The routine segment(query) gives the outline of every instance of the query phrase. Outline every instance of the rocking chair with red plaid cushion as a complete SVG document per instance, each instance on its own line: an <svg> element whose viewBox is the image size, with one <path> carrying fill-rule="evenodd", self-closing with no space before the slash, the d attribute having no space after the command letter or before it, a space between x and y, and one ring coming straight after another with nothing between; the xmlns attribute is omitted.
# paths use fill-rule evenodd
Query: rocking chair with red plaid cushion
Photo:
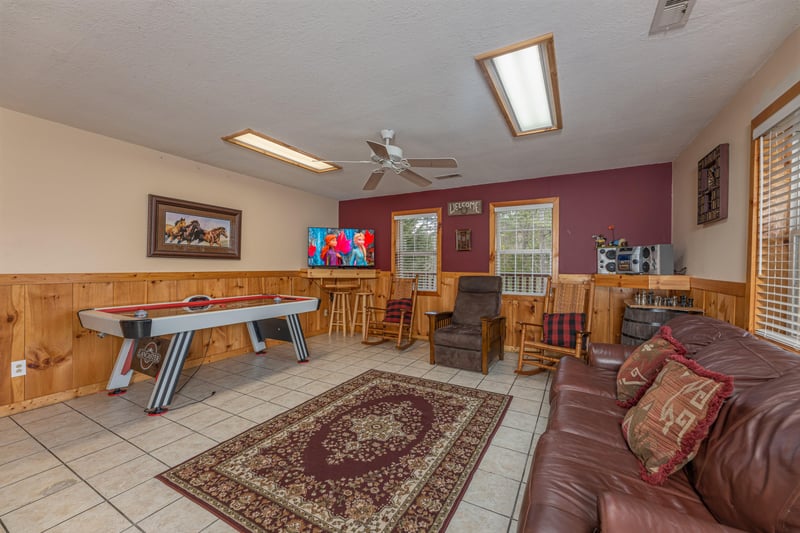
<svg viewBox="0 0 800 533"><path fill-rule="evenodd" d="M594 289L594 284L591 278L585 280L555 282L548 276L545 295L544 310L541 323L520 322L521 334L517 373L528 375L537 373L544 369L553 371L563 356L583 357L587 348L590 334ZM526 370L526 364L536 368Z"/></svg>
<svg viewBox="0 0 800 533"><path fill-rule="evenodd" d="M392 277L388 296L385 307L368 307L368 321L365 328L366 332L363 343L371 345L379 344L389 340L395 341L396 349L406 349L413 343L412 331L417 295L417 277L409 278Z"/></svg>

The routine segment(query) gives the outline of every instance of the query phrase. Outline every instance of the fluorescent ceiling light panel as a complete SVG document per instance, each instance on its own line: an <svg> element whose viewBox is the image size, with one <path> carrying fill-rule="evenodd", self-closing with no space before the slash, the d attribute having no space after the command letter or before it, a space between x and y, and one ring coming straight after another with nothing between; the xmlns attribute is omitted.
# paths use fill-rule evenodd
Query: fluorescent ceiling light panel
<svg viewBox="0 0 800 533"><path fill-rule="evenodd" d="M475 58L481 67L513 135L517 136L561 129L561 117L555 65L555 57L552 33L543 36L480 55Z"/></svg>
<svg viewBox="0 0 800 533"><path fill-rule="evenodd" d="M267 156L298 166L317 173L321 173L341 169L338 165L326 162L318 157L303 151L251 129L245 130L223 137L222 140L260 153Z"/></svg>

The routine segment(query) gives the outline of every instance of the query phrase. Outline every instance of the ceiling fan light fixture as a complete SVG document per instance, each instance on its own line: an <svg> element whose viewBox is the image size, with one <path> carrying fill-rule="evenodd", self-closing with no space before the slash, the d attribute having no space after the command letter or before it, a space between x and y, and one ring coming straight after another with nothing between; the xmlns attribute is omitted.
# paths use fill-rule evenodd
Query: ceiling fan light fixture
<svg viewBox="0 0 800 533"><path fill-rule="evenodd" d="M555 55L552 33L479 55L475 58L480 66L498 104L514 136L519 136L561 129L561 115L555 63Z"/></svg>
<svg viewBox="0 0 800 533"><path fill-rule="evenodd" d="M314 155L296 148L252 129L247 129L222 137L222 140L235 145L252 150L266 156L318 173L327 172L342 169L338 165L325 161Z"/></svg>

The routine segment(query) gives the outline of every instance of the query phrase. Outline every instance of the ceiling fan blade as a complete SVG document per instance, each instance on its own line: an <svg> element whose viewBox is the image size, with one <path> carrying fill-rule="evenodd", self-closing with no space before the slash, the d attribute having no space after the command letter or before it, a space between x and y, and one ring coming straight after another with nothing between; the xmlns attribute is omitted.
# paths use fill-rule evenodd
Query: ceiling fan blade
<svg viewBox="0 0 800 533"><path fill-rule="evenodd" d="M434 176L434 179L445 179L452 178L461 177L462 175L458 173L453 173L455 174L450 174L438 176Z"/></svg>
<svg viewBox="0 0 800 533"><path fill-rule="evenodd" d="M390 159L390 156L386 147L386 146L379 143L373 141L367 140L366 142L372 151L382 160L386 160Z"/></svg>
<svg viewBox="0 0 800 533"><path fill-rule="evenodd" d="M410 181L418 186L423 187L430 185L432 182L420 175L410 170L407 169L400 172L399 171L399 175Z"/></svg>
<svg viewBox="0 0 800 533"><path fill-rule="evenodd" d="M407 161L411 167L445 168L457 168L457 161L453 158L408 158Z"/></svg>
<svg viewBox="0 0 800 533"><path fill-rule="evenodd" d="M373 171L370 175L368 179L363 188L363 190L374 190L379 183L385 171L382 167Z"/></svg>

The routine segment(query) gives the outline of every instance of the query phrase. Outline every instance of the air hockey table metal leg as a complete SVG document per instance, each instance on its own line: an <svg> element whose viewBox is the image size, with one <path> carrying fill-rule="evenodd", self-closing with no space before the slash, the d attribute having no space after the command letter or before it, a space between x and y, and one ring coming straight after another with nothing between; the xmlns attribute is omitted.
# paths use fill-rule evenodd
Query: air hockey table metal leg
<svg viewBox="0 0 800 533"><path fill-rule="evenodd" d="M129 385L133 374L131 367L132 358L137 345L137 339L124 339L113 368L106 388L110 395L122 394Z"/></svg>
<svg viewBox="0 0 800 533"><path fill-rule="evenodd" d="M175 334L171 339L165 359L158 374L154 388L145 410L150 415L158 415L166 412L167 406L171 404L177 383L180 377L186 357L194 335L194 331L188 331Z"/></svg>
<svg viewBox="0 0 800 533"><path fill-rule="evenodd" d="M303 363L308 362L309 358L308 350L298 315L294 314L292 315L287 315L286 318L292 340L293 345L298 362Z"/></svg>

